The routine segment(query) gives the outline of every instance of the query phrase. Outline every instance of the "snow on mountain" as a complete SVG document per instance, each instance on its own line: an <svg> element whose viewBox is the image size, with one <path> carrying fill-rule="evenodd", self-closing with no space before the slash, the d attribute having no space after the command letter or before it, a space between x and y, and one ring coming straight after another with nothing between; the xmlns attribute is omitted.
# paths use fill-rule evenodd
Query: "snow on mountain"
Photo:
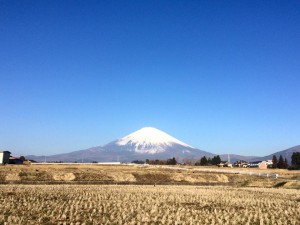
<svg viewBox="0 0 300 225"><path fill-rule="evenodd" d="M129 149L130 151L134 151L138 153L143 153L152 154L161 153L165 151L167 147L170 147L176 145L180 145L187 148L193 148L193 147L185 143L180 141L164 132L152 127L145 127L122 138L118 140L117 140L116 144L120 146L130 146Z"/></svg>

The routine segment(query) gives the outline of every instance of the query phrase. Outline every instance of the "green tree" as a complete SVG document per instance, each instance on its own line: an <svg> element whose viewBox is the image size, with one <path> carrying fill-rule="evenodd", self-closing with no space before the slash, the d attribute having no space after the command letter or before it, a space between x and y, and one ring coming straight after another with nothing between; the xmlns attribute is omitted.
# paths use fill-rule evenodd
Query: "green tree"
<svg viewBox="0 0 300 225"><path fill-rule="evenodd" d="M282 156L283 155L280 155L277 166L279 169L284 169L285 167L284 160Z"/></svg>
<svg viewBox="0 0 300 225"><path fill-rule="evenodd" d="M209 157L207 161L208 164L212 164L212 159Z"/></svg>
<svg viewBox="0 0 300 225"><path fill-rule="evenodd" d="M292 155L291 159L293 159L291 161L292 165L296 166L300 166L300 152L294 152Z"/></svg>
<svg viewBox="0 0 300 225"><path fill-rule="evenodd" d="M206 165L208 164L208 161L206 157L204 155L200 160L200 165L203 165L201 166Z"/></svg>
<svg viewBox="0 0 300 225"><path fill-rule="evenodd" d="M141 160L135 160L130 163L139 164L144 164L145 162Z"/></svg>
<svg viewBox="0 0 300 225"><path fill-rule="evenodd" d="M175 158L174 156L173 158L169 159L168 159L166 164L169 165L176 165L177 163L176 159Z"/></svg>
<svg viewBox="0 0 300 225"><path fill-rule="evenodd" d="M216 157L214 156L211 160L211 164L213 165L217 165L216 162Z"/></svg>
<svg viewBox="0 0 300 225"><path fill-rule="evenodd" d="M273 155L272 162L273 163L272 168L277 168L278 161L276 155Z"/></svg>
<svg viewBox="0 0 300 225"><path fill-rule="evenodd" d="M215 156L214 156L211 161L212 166L213 165L217 165L221 163L221 160L219 155Z"/></svg>
<svg viewBox="0 0 300 225"><path fill-rule="evenodd" d="M221 159L219 155L217 155L216 158L216 165L217 165L221 163Z"/></svg>
<svg viewBox="0 0 300 225"><path fill-rule="evenodd" d="M286 157L284 160L284 168L287 169L289 165L288 166L288 161Z"/></svg>

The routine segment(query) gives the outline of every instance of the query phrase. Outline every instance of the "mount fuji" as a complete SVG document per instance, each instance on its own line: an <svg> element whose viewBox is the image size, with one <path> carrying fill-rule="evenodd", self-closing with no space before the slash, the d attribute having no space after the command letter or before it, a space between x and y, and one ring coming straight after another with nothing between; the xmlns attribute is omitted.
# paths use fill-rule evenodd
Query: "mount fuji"
<svg viewBox="0 0 300 225"><path fill-rule="evenodd" d="M91 162L95 161L100 162L114 162L112 161L130 162L134 160L157 159L166 159L174 157L178 160L186 159L194 159L199 160L202 156L211 157L215 155L212 153L200 150L189 145L177 139L162 131L152 127L145 127L126 136L109 143L103 146L93 147L85 150L81 150L68 153L49 156L46 157L47 161L82 162ZM28 159L32 159L38 161L44 161L46 156L27 156Z"/></svg>
<svg viewBox="0 0 300 225"><path fill-rule="evenodd" d="M157 154L165 152L168 149L176 146L182 148L184 151L189 152L189 149L193 149L193 147L185 143L180 141L164 132L152 127L146 127L139 130L111 143L105 146L111 149L113 145L114 147L118 146L122 149L126 149L128 151L137 153L142 154Z"/></svg>

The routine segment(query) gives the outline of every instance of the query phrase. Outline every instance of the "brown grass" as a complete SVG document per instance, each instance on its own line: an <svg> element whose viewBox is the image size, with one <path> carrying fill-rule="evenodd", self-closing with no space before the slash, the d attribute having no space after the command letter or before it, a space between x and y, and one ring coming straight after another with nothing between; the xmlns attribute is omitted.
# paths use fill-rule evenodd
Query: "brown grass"
<svg viewBox="0 0 300 225"><path fill-rule="evenodd" d="M194 168L203 168L201 167L175 167L165 168L157 166L115 165L80 164L74 165L54 164L56 165L46 164L44 165L12 165L0 166L0 182L9 183L15 182L40 183L44 182L51 183L61 182L100 183L110 184L117 183L146 184L220 184L244 187L273 187L280 182L287 182L287 184L279 187L283 188L299 188L299 181L261 177L254 175L236 174L209 172L191 170ZM294 178L299 176L299 171L275 170L262 171L257 169L248 169L238 168L230 170L244 170L258 172L279 172L280 177ZM213 169L222 170L214 166Z"/></svg>
<svg viewBox="0 0 300 225"><path fill-rule="evenodd" d="M0 224L77 224L170 224L272 224L297 224L300 220L300 207L299 203L300 195L298 190L255 188L240 188L213 186L202 187L196 186L163 186L101 185L1 185L0 192Z"/></svg>

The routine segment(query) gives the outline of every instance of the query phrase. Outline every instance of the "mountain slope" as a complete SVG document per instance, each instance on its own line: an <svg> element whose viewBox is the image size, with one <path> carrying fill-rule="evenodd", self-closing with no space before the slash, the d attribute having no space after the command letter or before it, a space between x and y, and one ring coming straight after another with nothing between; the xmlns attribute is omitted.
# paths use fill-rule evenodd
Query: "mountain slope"
<svg viewBox="0 0 300 225"><path fill-rule="evenodd" d="M276 156L278 160L281 154L283 158L287 158L287 159L290 164L291 160L291 157L294 152L300 152L300 145L298 145L293 147L292 147L282 151L276 152L272 154L262 157L258 157L253 160L254 161L265 160L272 159L273 155L277 155Z"/></svg>
<svg viewBox="0 0 300 225"><path fill-rule="evenodd" d="M159 159L166 159L174 157L178 160L186 159L199 160L202 156L213 157L215 154L197 149L171 136L166 133L155 128L147 127L139 130L119 139L102 146L94 147L88 149L67 153L48 156L26 156L27 159L32 159L41 162L47 161L80 162L91 162L95 161L100 162L115 162L119 161L124 162L130 162L134 160ZM278 159L280 155L287 158L290 163L291 159L291 155L295 152L300 152L300 145L262 157L250 156L245 156L230 154L230 161L234 162L238 160L253 161L265 160L272 159L273 155L276 155ZM227 160L228 155L220 155L222 160Z"/></svg>
<svg viewBox="0 0 300 225"><path fill-rule="evenodd" d="M203 156L210 157L214 156L214 154L197 149L171 136L164 132L152 127L145 127L122 138L107 144L106 145L68 153L49 156L46 157L46 161L83 162L90 162L94 161L101 162L114 162L112 161L130 162L134 160L157 159L167 159L173 157L177 158L179 160L186 158L199 160ZM27 156L28 159L32 159L38 161L45 161L45 157L46 156Z"/></svg>
<svg viewBox="0 0 300 225"><path fill-rule="evenodd" d="M233 154L229 154L231 164L232 163L233 163L240 160L243 160L249 162L254 160L252 159L258 158L258 156L246 156ZM228 154L223 154L221 155L220 156L221 160L223 161L227 161L228 159Z"/></svg>

